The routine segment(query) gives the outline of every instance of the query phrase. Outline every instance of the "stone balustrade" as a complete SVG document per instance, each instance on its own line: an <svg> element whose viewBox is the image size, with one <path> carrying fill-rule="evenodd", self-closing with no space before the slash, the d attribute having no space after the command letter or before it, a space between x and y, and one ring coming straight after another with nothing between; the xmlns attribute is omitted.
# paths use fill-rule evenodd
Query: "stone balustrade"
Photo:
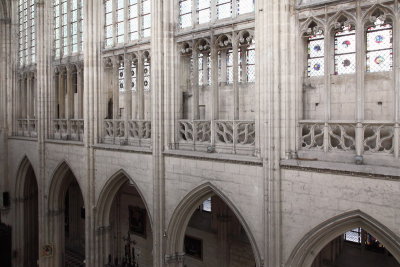
<svg viewBox="0 0 400 267"><path fill-rule="evenodd" d="M16 135L19 136L28 137L37 138L37 119L18 119L17 122L17 128Z"/></svg>
<svg viewBox="0 0 400 267"><path fill-rule="evenodd" d="M255 121L223 120L208 121L206 120L179 120L179 141L178 145L180 149L196 150L201 151L228 153L249 155L253 155L255 152Z"/></svg>
<svg viewBox="0 0 400 267"><path fill-rule="evenodd" d="M82 119L54 119L53 122L53 134L52 139L59 140L83 141L84 129L84 120Z"/></svg>
<svg viewBox="0 0 400 267"><path fill-rule="evenodd" d="M300 147L301 150L319 150L327 152L342 151L347 152L351 152L359 154L379 154L393 155L399 158L399 141L400 137L399 124L391 122L384 122L368 121L361 123L342 121L331 121L326 123L322 121L300 121L299 125Z"/></svg>
<svg viewBox="0 0 400 267"><path fill-rule="evenodd" d="M104 132L103 137L100 141L101 143L117 145L124 145L140 147L151 147L151 121L147 120L118 120L108 119L104 121L103 128Z"/></svg>

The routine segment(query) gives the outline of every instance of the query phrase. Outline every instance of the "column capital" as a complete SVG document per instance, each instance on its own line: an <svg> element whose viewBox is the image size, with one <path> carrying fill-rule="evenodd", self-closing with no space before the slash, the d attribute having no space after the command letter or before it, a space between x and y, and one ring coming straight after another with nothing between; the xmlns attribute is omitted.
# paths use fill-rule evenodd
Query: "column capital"
<svg viewBox="0 0 400 267"><path fill-rule="evenodd" d="M67 64L66 67L67 74L70 75L74 69L75 68L76 68L75 64Z"/></svg>
<svg viewBox="0 0 400 267"><path fill-rule="evenodd" d="M79 62L74 64L77 72L79 75L83 70L83 62Z"/></svg>
<svg viewBox="0 0 400 267"><path fill-rule="evenodd" d="M103 64L105 68L112 68L113 64L113 61L111 57L107 57L103 58Z"/></svg>

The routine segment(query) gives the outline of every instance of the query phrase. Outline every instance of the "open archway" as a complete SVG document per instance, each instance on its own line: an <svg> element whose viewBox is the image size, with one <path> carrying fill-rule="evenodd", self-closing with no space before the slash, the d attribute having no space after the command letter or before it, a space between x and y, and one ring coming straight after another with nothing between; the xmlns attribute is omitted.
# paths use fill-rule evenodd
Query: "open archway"
<svg viewBox="0 0 400 267"><path fill-rule="evenodd" d="M186 196L178 206L173 214L168 228L167 235L166 261L169 266L179 267L204 266L210 267L219 266L241 266L245 267L250 266L261 266L261 261L260 254L253 236L248 226L243 218L233 204L216 188L212 184L208 183L198 187Z"/></svg>
<svg viewBox="0 0 400 267"><path fill-rule="evenodd" d="M141 266L153 266L152 248L153 244L152 227L152 223L147 204L138 186L128 174L124 171L120 170L109 179L102 190L100 194L97 206L96 223L98 233L97 246L97 253L96 265L103 266L108 263L114 264L124 262Z"/></svg>
<svg viewBox="0 0 400 267"><path fill-rule="evenodd" d="M15 232L14 236L16 237L14 247L17 252L17 256L15 259L15 266L38 266L39 253L38 216L38 186L36 176L32 166L27 157L25 157L22 161L19 167L16 179L15 190L16 209L15 224Z"/></svg>
<svg viewBox="0 0 400 267"><path fill-rule="evenodd" d="M286 265L289 267L300 267L323 266L318 264L324 264L324 258L325 248L329 247L333 250L332 254L336 254L338 247L340 248L339 239L343 238L342 235L353 229L360 228L364 231L372 236L376 239L391 253L398 264L400 261L400 238L389 229L370 216L359 210L355 210L337 216L321 224L308 233L297 245L291 255Z"/></svg>
<svg viewBox="0 0 400 267"><path fill-rule="evenodd" d="M80 186L76 177L67 163L63 162L54 173L49 192L49 209L51 230L53 229L51 238L53 239L54 249L55 254L54 258L56 266L83 266L85 259L85 209L84 200Z"/></svg>

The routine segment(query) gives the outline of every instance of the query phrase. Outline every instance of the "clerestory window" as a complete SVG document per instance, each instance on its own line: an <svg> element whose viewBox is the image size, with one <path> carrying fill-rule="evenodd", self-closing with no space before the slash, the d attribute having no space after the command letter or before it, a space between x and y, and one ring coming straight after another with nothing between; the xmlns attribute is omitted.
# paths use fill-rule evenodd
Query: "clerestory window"
<svg viewBox="0 0 400 267"><path fill-rule="evenodd" d="M55 58L63 58L80 53L82 50L82 38L83 34L82 30L83 12L82 8L83 4L83 0L54 0L54 48Z"/></svg>
<svg viewBox="0 0 400 267"><path fill-rule="evenodd" d="M105 0L105 47L111 47L150 37L151 35L151 0Z"/></svg>
<svg viewBox="0 0 400 267"><path fill-rule="evenodd" d="M366 64L367 72L377 72L388 71L392 70L393 56L393 36L392 25L386 23L382 20L378 18L375 22L373 26L368 27L367 32L367 45Z"/></svg>
<svg viewBox="0 0 400 267"><path fill-rule="evenodd" d="M35 0L19 0L18 5L19 32L19 63L21 67L36 63L36 37L35 14Z"/></svg>
<svg viewBox="0 0 400 267"><path fill-rule="evenodd" d="M255 0L179 0L179 28L186 28L196 26L193 24L204 24L220 20L231 18L235 18L241 15L249 13L254 12L255 4Z"/></svg>

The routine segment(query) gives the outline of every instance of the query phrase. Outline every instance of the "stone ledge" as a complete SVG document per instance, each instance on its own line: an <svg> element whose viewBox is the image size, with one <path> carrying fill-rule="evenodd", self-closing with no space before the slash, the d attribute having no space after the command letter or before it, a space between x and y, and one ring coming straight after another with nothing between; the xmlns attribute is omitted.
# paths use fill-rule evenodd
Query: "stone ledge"
<svg viewBox="0 0 400 267"><path fill-rule="evenodd" d="M261 158L254 157L250 156L246 156L230 154L209 153L193 151L177 150L170 150L163 152L164 155L183 158L188 158L200 160L205 160L207 161L212 160L226 162L235 163L239 163L249 165L262 166L263 162Z"/></svg>
<svg viewBox="0 0 400 267"><path fill-rule="evenodd" d="M29 141L37 142L39 140L36 138L29 137L17 136L9 136L8 139L14 140Z"/></svg>
<svg viewBox="0 0 400 267"><path fill-rule="evenodd" d="M297 3L299 2L298 0L296 4L295 7L297 9L304 9L308 8L321 6L326 5L332 5L338 3L354 2L354 0L320 0L318 1L311 1L311 3L301 3L304 1L300 1L300 3Z"/></svg>
<svg viewBox="0 0 400 267"><path fill-rule="evenodd" d="M69 145L84 146L84 145L83 141L66 140L49 139L47 139L46 138L45 143L56 144L65 145Z"/></svg>
<svg viewBox="0 0 400 267"><path fill-rule="evenodd" d="M292 159L288 160L283 160L279 163L282 169L289 169L324 173L339 174L351 176L355 176L371 178L391 180L400 180L400 168L365 165L359 165L342 163L334 162L330 162L314 160L301 160Z"/></svg>
<svg viewBox="0 0 400 267"><path fill-rule="evenodd" d="M137 153L152 154L152 153L151 149L147 148L144 148L132 146L123 145L125 146L106 144L96 144L92 146L95 149L107 150L112 151L129 152L133 153Z"/></svg>

